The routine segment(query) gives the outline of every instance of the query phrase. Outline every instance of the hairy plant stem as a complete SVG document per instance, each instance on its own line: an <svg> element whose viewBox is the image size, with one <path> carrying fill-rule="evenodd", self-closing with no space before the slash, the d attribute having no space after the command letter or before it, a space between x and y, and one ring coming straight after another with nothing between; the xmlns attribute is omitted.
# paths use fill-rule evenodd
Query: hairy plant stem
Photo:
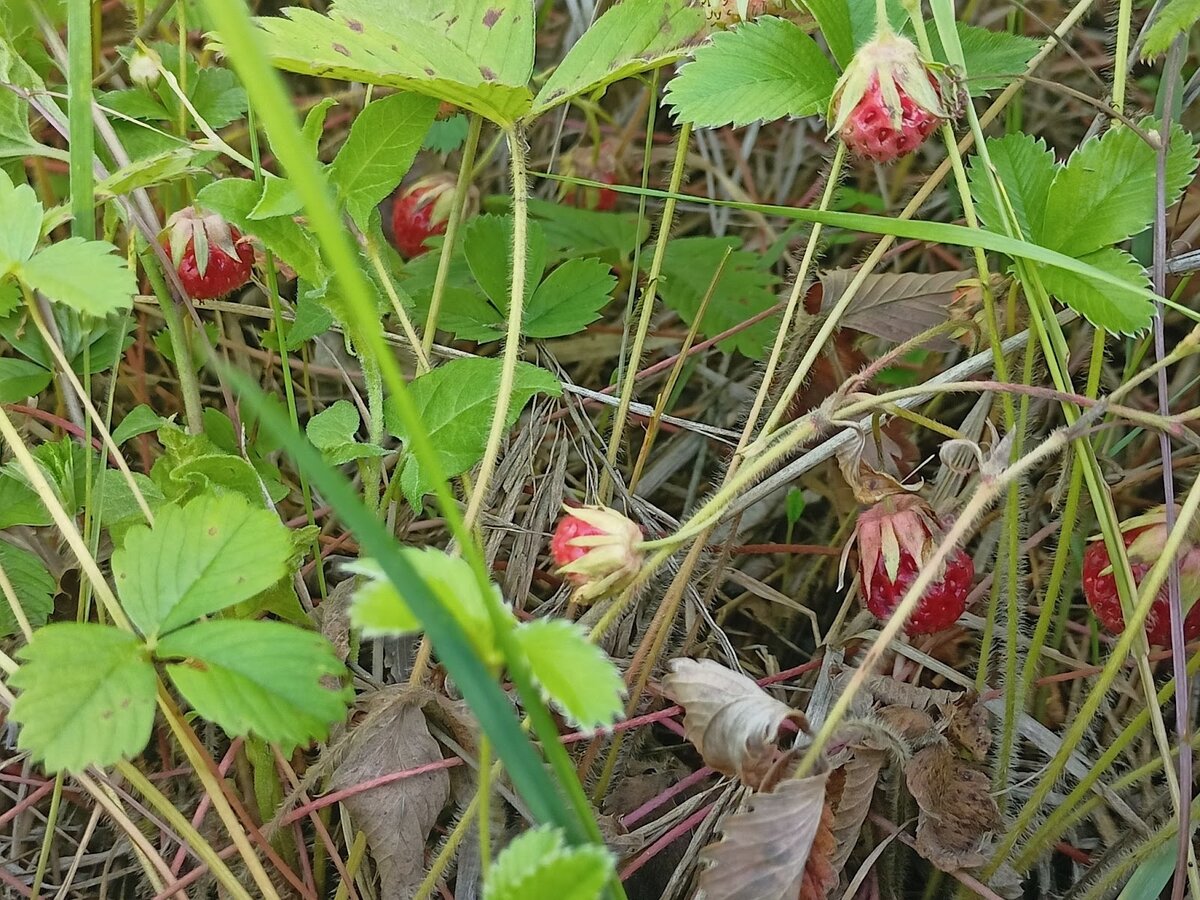
<svg viewBox="0 0 1200 900"><path fill-rule="evenodd" d="M195 365L191 352L190 335L164 280L155 255L149 251L142 253L143 268L147 275L157 298L160 312L166 325L175 361L175 366L184 407L184 416L186 428L189 434L196 435L203 433L203 411Z"/></svg>
<svg viewBox="0 0 1200 900"><path fill-rule="evenodd" d="M517 364L520 355L526 284L528 213L527 147L523 131L517 126L506 133L511 163L513 224L513 243L510 297L504 350L495 411L476 482L463 520L469 529L474 526L485 502L507 427L507 418L511 404Z"/></svg>
<svg viewBox="0 0 1200 900"><path fill-rule="evenodd" d="M673 196L664 202L653 255L645 289L638 304L631 311L631 317L639 311L636 329L625 365L617 409L613 416L606 456L607 467L602 468L598 490L598 499L601 504L608 504L613 488L610 472L616 464L620 453L630 405L632 401L645 343L653 316L658 283L669 240L677 203ZM676 195L679 191L685 171L687 154L693 127L685 121L676 136L676 151L669 180L669 192Z"/></svg>
<svg viewBox="0 0 1200 900"><path fill-rule="evenodd" d="M469 117L468 133L463 148L459 171L452 199L452 206L446 227L420 347L421 355L428 356L432 348L458 233L463 220L483 121L480 115L472 113Z"/></svg>

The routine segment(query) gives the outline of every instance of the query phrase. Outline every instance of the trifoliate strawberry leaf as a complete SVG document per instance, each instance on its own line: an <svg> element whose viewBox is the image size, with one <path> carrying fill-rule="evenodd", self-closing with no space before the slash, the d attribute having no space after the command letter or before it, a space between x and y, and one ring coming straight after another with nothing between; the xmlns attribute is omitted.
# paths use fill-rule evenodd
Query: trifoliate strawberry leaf
<svg viewBox="0 0 1200 900"><path fill-rule="evenodd" d="M219 214L243 233L254 237L301 276L309 280L319 282L324 279L324 269L315 240L310 233L300 226L290 214L264 219L250 218L260 199L259 188L249 179L222 179L209 184L197 194L196 205Z"/></svg>
<svg viewBox="0 0 1200 900"><path fill-rule="evenodd" d="M965 86L972 97L1002 88L1023 74L1029 62L1041 46L1037 40L996 30L955 22L966 70ZM931 28L931 47L934 59L947 61L938 32Z"/></svg>
<svg viewBox="0 0 1200 900"><path fill-rule="evenodd" d="M339 465L358 459L382 456L385 452L382 447L358 442L356 437L361 421L357 408L349 401L339 400L310 419L306 426L306 432L313 445L322 451L322 456L333 465Z"/></svg>
<svg viewBox="0 0 1200 900"><path fill-rule="evenodd" d="M231 736L255 735L288 748L326 737L331 724L341 719L352 695L348 689L326 687L322 682L326 676L342 677L347 673L326 637L285 623L268 621L213 620L195 624L163 637L155 647L155 655L161 660L182 660L167 664L168 675L185 698L202 717L217 724Z"/></svg>
<svg viewBox="0 0 1200 900"><path fill-rule="evenodd" d="M776 301L774 289L779 280L759 255L739 249L742 241L736 238L690 237L670 241L665 256L659 290L665 304L677 312L686 323L692 323L728 249L733 248L699 327L700 334L710 338L770 308ZM753 359L761 359L776 330L776 317L770 317L722 341L717 347L726 352L736 350Z"/></svg>
<svg viewBox="0 0 1200 900"><path fill-rule="evenodd" d="M616 667L601 649L588 641L582 629L575 623L560 619L540 619L521 624L515 631L515 638L525 655L535 677L552 702L577 726L588 729L611 726L624 709L621 700L625 692L624 684Z"/></svg>
<svg viewBox="0 0 1200 900"><path fill-rule="evenodd" d="M1054 267L1042 266L1040 270L1042 282L1048 292L1098 326L1117 333L1134 334L1149 328L1154 311L1153 305L1147 300L1132 294L1115 295L1107 285L1078 274ZM1079 258L1084 262L1125 281L1134 287L1149 288L1151 283L1144 269L1131 254L1113 247L1107 247Z"/></svg>
<svg viewBox="0 0 1200 900"><path fill-rule="evenodd" d="M725 32L714 33L711 43L698 48L694 57L669 84L666 99L677 119L700 127L742 126L755 121L772 121L786 116L799 117L825 111L838 76L814 40L792 22L767 16Z"/></svg>
<svg viewBox="0 0 1200 900"><path fill-rule="evenodd" d="M29 259L35 250L41 229L43 210L32 187L28 185L14 185L8 174L0 169L0 277L8 273L17 265Z"/></svg>
<svg viewBox="0 0 1200 900"><path fill-rule="evenodd" d="M507 128L528 111L532 96L526 84L532 72L534 16L527 0L449 0L437 3L397 4L387 0L341 0L327 17L303 8L285 8L283 16L256 19L263 48L276 66L288 71L416 91L461 106Z"/></svg>
<svg viewBox="0 0 1200 900"><path fill-rule="evenodd" d="M112 555L112 568L123 607L139 630L148 636L169 632L199 617L223 610L269 587L285 574L285 565L292 547L286 529L272 511L253 507L238 494L203 495L184 506L166 505L157 512L154 527L139 526L129 529L123 547Z"/></svg>
<svg viewBox="0 0 1200 900"><path fill-rule="evenodd" d="M413 380L409 392L440 461L443 473L449 477L467 471L482 458L497 402L501 364L499 359L472 358L453 360ZM547 370L523 362L518 364L505 426L513 425L525 405L537 392L559 397L562 385ZM430 476L412 453L406 453L400 474L404 494L415 507L434 486ZM391 398L385 404L385 419L389 432L408 445L409 435Z"/></svg>
<svg viewBox="0 0 1200 900"><path fill-rule="evenodd" d="M549 274L534 292L524 311L522 333L529 338L550 338L574 334L600 318L600 311L609 301L617 282L609 266L594 259L569 259Z"/></svg>
<svg viewBox="0 0 1200 900"><path fill-rule="evenodd" d="M122 257L113 253L116 248L105 241L88 241L73 237L55 243L41 250L21 266L17 276L29 286L39 291L51 300L92 316L103 316L115 311L129 309L137 289L136 278Z"/></svg>
<svg viewBox="0 0 1200 900"><path fill-rule="evenodd" d="M38 557L32 553L0 539L0 565L10 584L16 601L29 624L35 627L42 625L53 610L53 599L57 586L55 580ZM18 624L7 597L0 591L0 637L15 633L18 629Z"/></svg>
<svg viewBox="0 0 1200 900"><path fill-rule="evenodd" d="M306 283L301 283L298 288L294 319L286 328L285 347L291 351L296 351L308 341L327 332L334 325L334 317L327 305L321 302L326 292L326 284L314 288Z"/></svg>
<svg viewBox="0 0 1200 900"><path fill-rule="evenodd" d="M475 280L503 317L506 313L509 305L513 242L513 216L488 214L474 217L463 230L463 248L465 257ZM545 239L540 223L531 221L528 227L526 257L526 299L532 294L542 276L545 265Z"/></svg>
<svg viewBox="0 0 1200 900"><path fill-rule="evenodd" d="M702 36L706 25L704 9L685 0L625 0L608 9L578 40L545 82L535 99L530 116L536 116L581 94L595 92L619 80L669 64L683 57Z"/></svg>
<svg viewBox="0 0 1200 900"><path fill-rule="evenodd" d="M1034 241L1042 234L1047 195L1057 171L1054 155L1043 139L1016 132L1002 138L987 140L987 149L998 180L1004 187L1004 195L1014 214L1023 236ZM977 155L971 157L969 184L980 221L994 232L1004 233L1005 214L998 208L988 175Z"/></svg>
<svg viewBox="0 0 1200 900"><path fill-rule="evenodd" d="M478 582L469 564L463 559L433 548L403 547L398 551L458 621L480 656L492 665L502 657L495 641L491 617L487 608L488 599L481 595ZM397 637L419 632L423 628L402 595L384 575L375 560L364 559L348 564L347 569L363 576L352 598L351 623L367 637ZM502 603L496 588L497 595L493 602Z"/></svg>
<svg viewBox="0 0 1200 900"><path fill-rule="evenodd" d="M633 213L601 212L530 198L529 214L540 222L545 235L548 262L553 263L573 258L601 257L608 261L622 260L630 257L637 246L647 239L650 224Z"/></svg>
<svg viewBox="0 0 1200 900"><path fill-rule="evenodd" d="M1153 220L1155 206L1156 150L1127 127L1116 125L1100 137L1088 140L1075 151L1064 166L1060 168L1047 194L1043 234L1034 237L1046 247L1078 258L1099 249L1124 240L1143 231ZM1185 129L1177 124L1171 130L1170 147L1166 162L1166 204L1171 206L1190 182L1197 165L1196 146ZM1147 118L1138 124L1145 131L1158 131L1157 121Z"/></svg>
<svg viewBox="0 0 1200 900"><path fill-rule="evenodd" d="M596 900L601 894L605 884L613 875L614 859L608 849L596 844L566 846L561 830L542 825L518 836L499 854L489 871L484 887L484 900L525 900L536 897L564 900Z"/></svg>
<svg viewBox="0 0 1200 900"><path fill-rule="evenodd" d="M0 358L0 403L19 403L30 397L39 394L49 383L51 372L43 367L30 361L13 358Z"/></svg>
<svg viewBox="0 0 1200 900"><path fill-rule="evenodd" d="M1145 36L1141 49L1141 56L1144 61L1166 52L1177 36L1193 31L1200 19L1200 0L1171 0L1164 6L1159 8L1158 14Z"/></svg>
<svg viewBox="0 0 1200 900"><path fill-rule="evenodd" d="M399 185L412 163L434 118L438 102L430 97L409 93L397 93L374 101L366 106L354 121L346 141L328 170L330 178L353 221L364 232L368 231L368 219L375 207Z"/></svg>
<svg viewBox="0 0 1200 900"><path fill-rule="evenodd" d="M108 766L139 753L149 740L155 704L155 672L138 637L108 626L86 623L55 623L39 629L30 643L17 652L23 664L8 682L19 691L10 716L23 726L17 744L42 762L46 772L70 771L79 773L91 765Z"/></svg>

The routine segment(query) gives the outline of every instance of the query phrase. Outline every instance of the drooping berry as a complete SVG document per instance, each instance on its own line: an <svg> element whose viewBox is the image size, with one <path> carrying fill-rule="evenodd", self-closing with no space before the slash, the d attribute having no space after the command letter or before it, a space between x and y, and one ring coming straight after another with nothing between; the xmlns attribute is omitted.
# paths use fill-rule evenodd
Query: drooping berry
<svg viewBox="0 0 1200 900"><path fill-rule="evenodd" d="M1085 597L1095 616L1109 633L1119 636L1124 630L1125 624L1111 559L1103 540L1094 540L1085 551L1082 572L1082 586ZM1168 532L1162 510L1122 524L1123 537L1135 584L1139 586L1155 562L1162 554ZM1200 575L1200 547L1185 539L1179 554L1181 600L1184 611L1184 638L1189 642L1200 638ZM1153 645L1170 646L1169 586L1165 579L1153 601L1144 625L1148 642Z"/></svg>
<svg viewBox="0 0 1200 900"><path fill-rule="evenodd" d="M641 548L642 532L636 523L612 509L599 506L564 507L565 515L559 522L551 539L551 553L560 573L576 586L575 601L589 602L627 583L641 569L643 558Z"/></svg>
<svg viewBox="0 0 1200 900"><path fill-rule="evenodd" d="M168 250L183 287L193 300L217 299L226 296L249 282L254 261L253 247L238 229L216 214L202 212L190 206L173 214L167 223L163 243Z"/></svg>
<svg viewBox="0 0 1200 900"><path fill-rule="evenodd" d="M885 29L860 48L834 88L829 112L830 134L839 134L849 150L855 155L881 163L890 162L917 149L949 114L944 105L939 82L912 42Z"/></svg>
<svg viewBox="0 0 1200 900"><path fill-rule="evenodd" d="M432 237L444 234L452 210L455 185L455 177L449 173L439 173L423 178L400 190L394 198L391 217L393 238L397 251L406 259L411 259L427 251L426 241ZM468 197L468 212L477 202L473 187Z"/></svg>
<svg viewBox="0 0 1200 900"><path fill-rule="evenodd" d="M891 616L944 535L944 529L927 503L910 493L885 497L861 514L856 523L855 536L859 549L859 572L865 605L872 614L884 621ZM966 601L974 576L973 560L962 549L954 548L904 624L907 634L928 634L943 630L953 624L965 610Z"/></svg>

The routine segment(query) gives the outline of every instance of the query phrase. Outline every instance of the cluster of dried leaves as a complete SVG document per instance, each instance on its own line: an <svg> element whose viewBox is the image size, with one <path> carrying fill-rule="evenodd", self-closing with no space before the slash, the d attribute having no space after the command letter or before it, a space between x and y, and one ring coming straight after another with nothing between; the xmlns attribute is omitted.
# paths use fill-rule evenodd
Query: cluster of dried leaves
<svg viewBox="0 0 1200 900"><path fill-rule="evenodd" d="M838 895L836 888L861 883L876 855L870 852L880 837L868 828L868 818L883 796L902 784L918 809L914 850L944 872L977 871L987 862L991 835L1003 824L986 769L992 738L986 708L971 694L916 687L880 676L868 680L869 697L853 698L854 715L838 725L815 772L800 775L797 765L808 743L809 724L804 715L767 693L751 679L712 660L673 659L663 691L685 709L685 735L712 769L738 780L746 788L741 810L724 821L723 839L704 852L710 864L699 876L706 900L815 900ZM1004 897L1020 896L1020 881L1006 868L991 880L991 888ZM846 866L856 855L865 862L857 875ZM790 735L787 723L798 726Z"/></svg>

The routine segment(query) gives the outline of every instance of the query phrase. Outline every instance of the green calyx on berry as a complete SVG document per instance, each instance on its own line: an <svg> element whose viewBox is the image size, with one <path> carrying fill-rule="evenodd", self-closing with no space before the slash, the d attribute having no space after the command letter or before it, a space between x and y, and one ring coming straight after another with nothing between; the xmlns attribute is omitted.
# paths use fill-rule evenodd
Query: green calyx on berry
<svg viewBox="0 0 1200 900"><path fill-rule="evenodd" d="M942 93L933 66L922 57L914 43L885 26L858 50L835 86L827 115L830 135L840 134L851 151L879 162L887 162L914 151L950 113L943 104Z"/></svg>

